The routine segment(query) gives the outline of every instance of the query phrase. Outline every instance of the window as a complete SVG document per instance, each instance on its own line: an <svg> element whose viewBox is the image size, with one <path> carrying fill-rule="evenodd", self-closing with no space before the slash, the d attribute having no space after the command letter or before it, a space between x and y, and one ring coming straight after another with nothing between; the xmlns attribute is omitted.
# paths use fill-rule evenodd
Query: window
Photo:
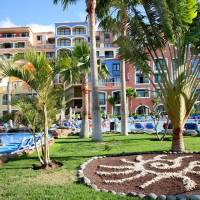
<svg viewBox="0 0 200 200"><path fill-rule="evenodd" d="M99 48L100 46L100 42L97 41L96 43L96 47Z"/></svg>
<svg viewBox="0 0 200 200"><path fill-rule="evenodd" d="M71 33L71 32L70 28L62 27L63 28L58 28L57 31L57 35L70 35Z"/></svg>
<svg viewBox="0 0 200 200"><path fill-rule="evenodd" d="M159 74L154 74L154 83L158 83L161 82L161 78Z"/></svg>
<svg viewBox="0 0 200 200"><path fill-rule="evenodd" d="M120 106L114 106L113 109L113 115L120 115L121 114L120 110Z"/></svg>
<svg viewBox="0 0 200 200"><path fill-rule="evenodd" d="M161 89L156 89L153 94L154 99L155 98L159 97L161 91L159 90Z"/></svg>
<svg viewBox="0 0 200 200"><path fill-rule="evenodd" d="M149 114L149 108L147 106L143 105L142 105L138 107L136 111L136 113L140 115L144 115Z"/></svg>
<svg viewBox="0 0 200 200"><path fill-rule="evenodd" d="M55 52L46 52L46 54L47 58L51 58L55 57Z"/></svg>
<svg viewBox="0 0 200 200"><path fill-rule="evenodd" d="M159 68L164 68L165 70L165 64L166 60L164 59L155 59L154 67L154 71L158 71ZM166 62L166 64L167 64L167 63ZM161 65L161 66L160 67L160 65Z"/></svg>
<svg viewBox="0 0 200 200"><path fill-rule="evenodd" d="M101 92L100 91L98 95L99 99L99 105L105 105L106 103L105 97L105 93Z"/></svg>
<svg viewBox="0 0 200 200"><path fill-rule="evenodd" d="M83 41L84 43L84 39L82 38L76 38L74 41L75 45L78 44L82 43Z"/></svg>
<svg viewBox="0 0 200 200"><path fill-rule="evenodd" d="M113 58L114 54L113 51L105 51L105 58Z"/></svg>
<svg viewBox="0 0 200 200"><path fill-rule="evenodd" d="M100 53L99 51L96 51L97 57L99 57Z"/></svg>
<svg viewBox="0 0 200 200"><path fill-rule="evenodd" d="M37 35L37 41L42 41L42 35Z"/></svg>
<svg viewBox="0 0 200 200"><path fill-rule="evenodd" d="M112 66L112 71L120 71L120 64L118 63L114 63Z"/></svg>
<svg viewBox="0 0 200 200"><path fill-rule="evenodd" d="M2 43L0 46L0 48L13 48L13 43Z"/></svg>
<svg viewBox="0 0 200 200"><path fill-rule="evenodd" d="M78 35L82 34L86 34L86 32L85 28L79 27L80 28L75 28L73 32L73 34Z"/></svg>
<svg viewBox="0 0 200 200"><path fill-rule="evenodd" d="M159 105L156 107L156 111L159 113L163 113L165 110L164 105Z"/></svg>
<svg viewBox="0 0 200 200"><path fill-rule="evenodd" d="M68 39L62 38L64 39L58 39L57 44L59 46L71 46L71 41Z"/></svg>
<svg viewBox="0 0 200 200"><path fill-rule="evenodd" d="M145 83L149 84L149 79L141 73L139 72L137 73L136 74L136 83L139 84L145 84Z"/></svg>
<svg viewBox="0 0 200 200"><path fill-rule="evenodd" d="M25 47L25 43L23 42L17 42L19 43L15 43L15 48L24 48Z"/></svg>
<svg viewBox="0 0 200 200"><path fill-rule="evenodd" d="M112 44L110 43L104 43L104 47L107 48L112 47Z"/></svg>
<svg viewBox="0 0 200 200"><path fill-rule="evenodd" d="M2 105L7 105L8 103L8 94L4 94L3 97Z"/></svg>
<svg viewBox="0 0 200 200"><path fill-rule="evenodd" d="M28 37L29 35L29 33L27 32L23 32L19 34L19 37Z"/></svg>
<svg viewBox="0 0 200 200"><path fill-rule="evenodd" d="M14 34L12 33L5 33L1 36L4 38L9 38L14 37Z"/></svg>
<svg viewBox="0 0 200 200"><path fill-rule="evenodd" d="M172 59L172 67L175 69L177 69L177 63L178 59Z"/></svg>
<svg viewBox="0 0 200 200"><path fill-rule="evenodd" d="M110 40L110 33L104 33L104 40L105 42L109 42Z"/></svg>
<svg viewBox="0 0 200 200"><path fill-rule="evenodd" d="M10 59L12 56L12 54L4 54L3 56L8 59Z"/></svg>
<svg viewBox="0 0 200 200"><path fill-rule="evenodd" d="M139 98L144 98L142 97L146 98L150 96L149 91L148 89L136 89L137 95Z"/></svg>
<svg viewBox="0 0 200 200"><path fill-rule="evenodd" d="M113 92L113 97L115 100L116 105L117 104L121 104L120 103L121 98L120 91L116 91L118 92Z"/></svg>
<svg viewBox="0 0 200 200"><path fill-rule="evenodd" d="M100 36L96 36L96 41L100 41Z"/></svg>

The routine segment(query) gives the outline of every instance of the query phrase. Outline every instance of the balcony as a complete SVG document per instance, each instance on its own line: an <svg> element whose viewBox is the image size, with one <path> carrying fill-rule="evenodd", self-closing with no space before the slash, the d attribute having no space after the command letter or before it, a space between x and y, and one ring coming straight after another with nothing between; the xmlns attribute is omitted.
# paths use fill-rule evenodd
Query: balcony
<svg viewBox="0 0 200 200"><path fill-rule="evenodd" d="M61 27L57 28L57 35L71 35L71 29L67 27Z"/></svg>
<svg viewBox="0 0 200 200"><path fill-rule="evenodd" d="M60 47L67 47L71 46L71 40L67 38L59 38L57 41L57 46Z"/></svg>
<svg viewBox="0 0 200 200"><path fill-rule="evenodd" d="M40 44L42 45L37 45L33 47L39 50L40 49L45 49L45 50L49 49L50 50L55 49L55 44Z"/></svg>
<svg viewBox="0 0 200 200"><path fill-rule="evenodd" d="M23 32L25 33L2 33L0 34L0 38L20 38L29 37L29 33L27 32Z"/></svg>
<svg viewBox="0 0 200 200"><path fill-rule="evenodd" d="M103 80L99 80L99 84L101 87L112 86L120 86L120 77L114 77L112 78Z"/></svg>
<svg viewBox="0 0 200 200"><path fill-rule="evenodd" d="M86 28L84 27L76 27L74 28L73 29L73 35L85 35L86 33Z"/></svg>

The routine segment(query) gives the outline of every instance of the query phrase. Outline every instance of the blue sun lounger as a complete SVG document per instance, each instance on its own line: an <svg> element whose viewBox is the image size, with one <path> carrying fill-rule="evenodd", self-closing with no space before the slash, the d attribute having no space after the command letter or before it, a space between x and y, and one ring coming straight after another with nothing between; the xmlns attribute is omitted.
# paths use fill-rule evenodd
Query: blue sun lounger
<svg viewBox="0 0 200 200"><path fill-rule="evenodd" d="M17 152L23 151L27 149L28 149L29 145L31 141L31 138L24 138L21 143L12 143L8 144L5 146L0 147L0 154L13 154Z"/></svg>
<svg viewBox="0 0 200 200"><path fill-rule="evenodd" d="M147 133L154 133L155 131L155 125L154 127L153 123L146 123L143 131Z"/></svg>

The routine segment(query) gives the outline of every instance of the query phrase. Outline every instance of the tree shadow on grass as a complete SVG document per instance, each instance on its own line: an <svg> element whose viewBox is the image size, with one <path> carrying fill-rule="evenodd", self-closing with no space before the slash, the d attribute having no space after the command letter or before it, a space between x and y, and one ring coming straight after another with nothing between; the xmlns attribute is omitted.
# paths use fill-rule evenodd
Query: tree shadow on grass
<svg viewBox="0 0 200 200"><path fill-rule="evenodd" d="M64 143L69 144L88 143L98 143L96 144L100 143L98 144L105 143L119 142L123 142L124 140L124 142L128 141L132 142L130 141L152 141L155 139L151 137L149 138L124 138L104 140L103 142L97 142L90 140L82 140L76 139L72 140L70 139L68 140L66 139L62 141L55 141L55 143L62 144Z"/></svg>

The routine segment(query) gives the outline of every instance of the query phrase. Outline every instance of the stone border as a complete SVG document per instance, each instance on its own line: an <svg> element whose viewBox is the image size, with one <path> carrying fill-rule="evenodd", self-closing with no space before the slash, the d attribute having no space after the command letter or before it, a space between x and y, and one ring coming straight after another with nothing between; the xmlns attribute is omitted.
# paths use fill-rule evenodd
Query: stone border
<svg viewBox="0 0 200 200"><path fill-rule="evenodd" d="M161 152L143 152L131 153L124 154L126 153L121 154L105 156L96 156L91 158L85 162L81 165L79 170L78 170L77 174L79 181L94 189L95 191L102 192L107 192L111 193L115 195L125 196L129 196L143 198L147 200L200 200L200 195L194 195L196 194L188 195L183 194L173 195L161 195L157 196L156 194L152 193L147 194L147 195L140 193L132 192L128 193L116 192L113 190L101 189L96 186L96 185L91 183L90 179L84 176L84 172L83 172L87 165L94 160L100 159L102 158L111 157L126 156L142 154L190 154L200 154L200 151L186 151L182 153L180 152L165 151Z"/></svg>

